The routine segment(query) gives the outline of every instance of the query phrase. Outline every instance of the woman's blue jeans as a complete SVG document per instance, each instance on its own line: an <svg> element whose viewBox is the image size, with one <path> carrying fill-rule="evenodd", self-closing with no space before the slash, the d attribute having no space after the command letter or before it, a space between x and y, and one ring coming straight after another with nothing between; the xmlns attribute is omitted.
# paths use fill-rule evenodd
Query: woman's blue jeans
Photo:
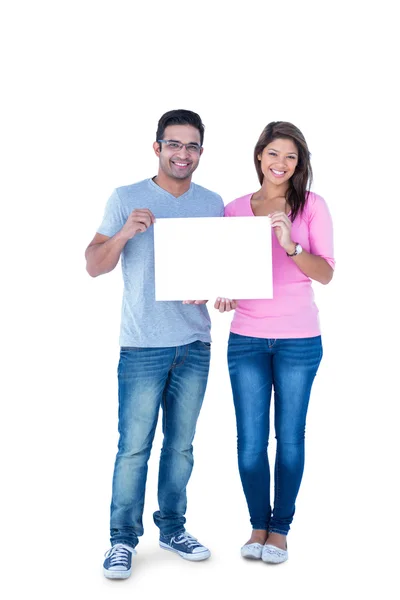
<svg viewBox="0 0 400 600"><path fill-rule="evenodd" d="M295 503L300 486L304 467L304 445L306 417L312 385L322 357L321 337L282 339L267 339L244 336L230 333L228 347L228 362L237 422L239 471L250 515L250 521L253 529L261 529L286 535L290 528L295 510ZM277 439L274 478L274 501L271 509L270 488L270 469L267 451L270 427L270 404L272 388L274 392L275 435Z"/></svg>
<svg viewBox="0 0 400 600"><path fill-rule="evenodd" d="M159 510L154 513L154 520L163 535L168 536L184 529L186 506L186 487L193 468L193 452L192 445L197 421L205 393L210 363L210 344L197 341L187 345L165 348L121 348L118 370L119 394L119 442L114 471L111 510L111 543L125 543L135 548L143 531L142 517L143 513L148 462L156 428L160 406L163 410L163 442L159 466L158 493Z"/></svg>

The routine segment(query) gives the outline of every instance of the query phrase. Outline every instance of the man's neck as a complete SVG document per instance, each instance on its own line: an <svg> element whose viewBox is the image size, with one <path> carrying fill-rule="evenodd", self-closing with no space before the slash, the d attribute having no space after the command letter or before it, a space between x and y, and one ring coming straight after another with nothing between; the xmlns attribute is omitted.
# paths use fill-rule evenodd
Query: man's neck
<svg viewBox="0 0 400 600"><path fill-rule="evenodd" d="M190 187L191 183L191 177L186 179L181 180L173 179L168 177L162 172L156 176L153 180L157 185L168 192L173 196L178 197L182 195L188 191Z"/></svg>

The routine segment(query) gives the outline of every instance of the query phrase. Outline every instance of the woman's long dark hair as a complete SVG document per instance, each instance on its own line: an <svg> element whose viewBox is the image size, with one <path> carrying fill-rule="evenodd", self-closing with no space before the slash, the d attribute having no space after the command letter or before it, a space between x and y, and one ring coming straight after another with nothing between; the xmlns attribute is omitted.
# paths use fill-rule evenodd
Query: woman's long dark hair
<svg viewBox="0 0 400 600"><path fill-rule="evenodd" d="M278 121L269 123L262 132L254 150L254 163L261 186L264 178L261 168L261 162L258 157L263 152L264 148L274 140L278 138L291 139L297 147L298 153L298 163L295 171L289 182L289 186L286 194L286 198L291 210L291 220L294 221L297 215L303 211L307 199L308 191L312 183L312 170L310 160L310 153L305 138L299 129L291 123L282 121Z"/></svg>

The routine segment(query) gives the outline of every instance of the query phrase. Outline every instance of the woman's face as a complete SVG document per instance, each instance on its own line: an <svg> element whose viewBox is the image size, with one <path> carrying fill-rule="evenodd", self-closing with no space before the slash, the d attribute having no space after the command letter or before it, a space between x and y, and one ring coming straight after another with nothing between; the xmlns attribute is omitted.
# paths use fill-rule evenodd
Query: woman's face
<svg viewBox="0 0 400 600"><path fill-rule="evenodd" d="M276 185L281 185L288 182L294 173L298 162L298 150L295 144L291 139L277 138L268 144L258 156L261 164L261 169L265 180Z"/></svg>

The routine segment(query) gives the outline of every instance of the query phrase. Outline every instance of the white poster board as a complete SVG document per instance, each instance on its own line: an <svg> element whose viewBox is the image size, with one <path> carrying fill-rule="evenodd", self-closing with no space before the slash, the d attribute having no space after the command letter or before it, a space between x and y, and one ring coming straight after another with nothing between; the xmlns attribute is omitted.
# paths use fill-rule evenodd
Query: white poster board
<svg viewBox="0 0 400 600"><path fill-rule="evenodd" d="M154 225L155 269L155 292L157 301L200 300L213 300L219 296L234 299L267 299L273 297L272 274L272 252L270 219L266 217L236 217L228 218L216 217L212 218L175 218L157 219Z"/></svg>

